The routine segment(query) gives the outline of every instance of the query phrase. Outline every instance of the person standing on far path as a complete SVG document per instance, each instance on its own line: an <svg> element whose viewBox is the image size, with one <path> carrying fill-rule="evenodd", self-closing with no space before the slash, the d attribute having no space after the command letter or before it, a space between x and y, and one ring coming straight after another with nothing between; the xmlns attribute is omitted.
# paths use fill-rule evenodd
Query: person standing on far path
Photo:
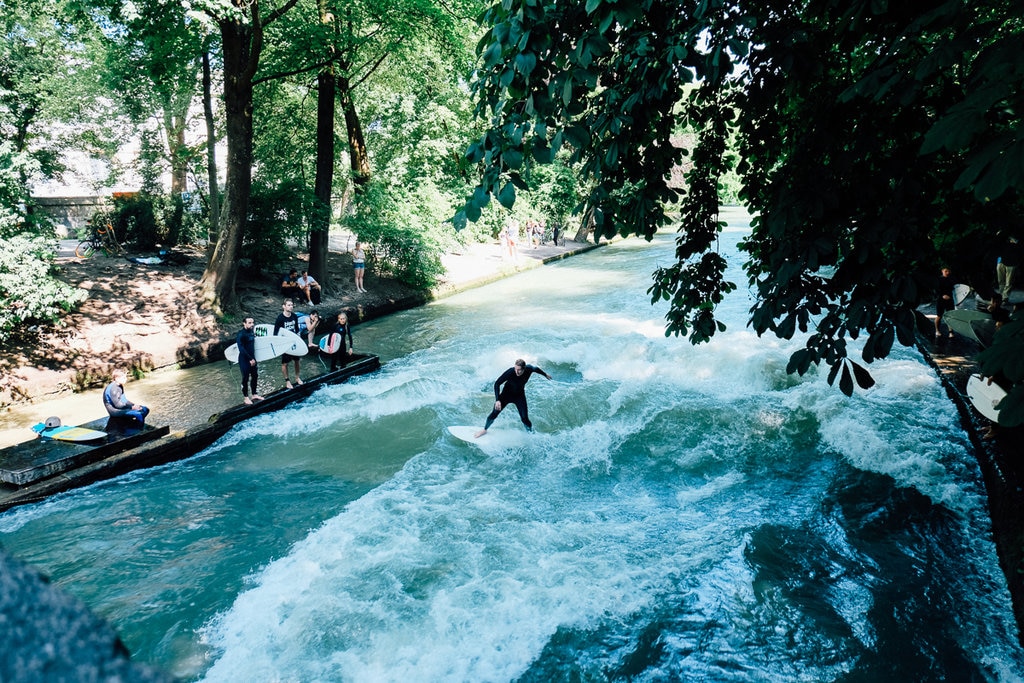
<svg viewBox="0 0 1024 683"><path fill-rule="evenodd" d="M1015 236L1009 235L1002 238L996 266L997 291L1002 297L1003 301L1009 303L1012 289L1016 279L1017 272L1021 259L1021 246Z"/></svg>
<svg viewBox="0 0 1024 683"><path fill-rule="evenodd" d="M935 338L941 338L940 323L943 315L947 312L955 309L954 292L954 283L949 267L943 267L941 270L941 275L938 282L936 305L935 332ZM950 329L947 334L952 339L953 333Z"/></svg>
<svg viewBox="0 0 1024 683"><path fill-rule="evenodd" d="M298 316L294 315L294 304L292 299L288 298L284 300L282 307L282 314L278 315L273 332L276 336L283 327L299 336L299 331ZM282 360L281 368L285 381L285 387L289 389L293 388L289 375L288 365L289 361L293 361L297 385L303 384L300 375L300 356L294 356L286 353L281 356Z"/></svg>
<svg viewBox="0 0 1024 683"><path fill-rule="evenodd" d="M263 397L257 393L258 375L258 366L255 357L255 350L254 317L246 317L243 321L243 327L236 336L236 343L238 351L238 361L241 372L241 386L244 403L250 405L255 401L262 401ZM252 395L250 399L250 388Z"/></svg>
<svg viewBox="0 0 1024 683"><path fill-rule="evenodd" d="M365 272L365 253L360 242L356 242L352 254L354 274L354 281L358 292L366 293L366 291L363 285Z"/></svg>
<svg viewBox="0 0 1024 683"><path fill-rule="evenodd" d="M537 373L551 381L551 376L540 368L531 365L527 365L523 359L517 359L512 367L505 371L494 383L493 387L496 398L493 409L487 418L483 429L475 434L476 439L483 436L503 409L510 403L516 405L522 422L530 433L534 430L528 416L528 409L525 392L525 386L532 374Z"/></svg>

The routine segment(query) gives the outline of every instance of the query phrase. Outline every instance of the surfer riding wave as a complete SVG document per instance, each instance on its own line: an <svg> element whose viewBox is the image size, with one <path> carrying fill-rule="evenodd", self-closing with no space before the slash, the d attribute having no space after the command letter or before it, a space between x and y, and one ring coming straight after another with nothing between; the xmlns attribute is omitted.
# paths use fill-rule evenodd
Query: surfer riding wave
<svg viewBox="0 0 1024 683"><path fill-rule="evenodd" d="M532 424L528 416L528 409L525 392L525 386L532 374L537 373L549 380L553 378L542 369L525 363L524 359L517 359L512 367L505 371L494 383L493 387L496 400L492 411L487 418L483 429L474 435L478 438L484 435L504 408L511 403L517 407L522 422L528 431L533 432Z"/></svg>

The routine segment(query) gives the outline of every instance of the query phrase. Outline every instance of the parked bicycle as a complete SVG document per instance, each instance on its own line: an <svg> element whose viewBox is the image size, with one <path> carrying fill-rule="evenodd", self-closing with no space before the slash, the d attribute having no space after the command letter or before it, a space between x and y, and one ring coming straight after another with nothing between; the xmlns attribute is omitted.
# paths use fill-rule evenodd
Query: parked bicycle
<svg viewBox="0 0 1024 683"><path fill-rule="evenodd" d="M105 256L118 255L124 255L124 250L118 242L115 235L113 226L108 223L104 226L94 227L90 236L78 244L75 250L76 256L80 258L88 258L94 254L97 249L102 250Z"/></svg>

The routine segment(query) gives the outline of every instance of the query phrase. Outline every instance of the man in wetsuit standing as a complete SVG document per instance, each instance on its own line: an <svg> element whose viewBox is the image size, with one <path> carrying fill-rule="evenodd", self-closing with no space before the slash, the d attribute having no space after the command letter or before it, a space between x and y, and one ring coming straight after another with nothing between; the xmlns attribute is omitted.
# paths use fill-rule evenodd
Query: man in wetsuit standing
<svg viewBox="0 0 1024 683"><path fill-rule="evenodd" d="M238 352L238 361L241 372L241 384L244 404L251 404L255 401L260 401L264 398L257 393L258 375L258 367L255 355L254 318L246 317L243 322L243 329L237 334L236 341ZM252 396L250 399L250 387Z"/></svg>
<svg viewBox="0 0 1024 683"><path fill-rule="evenodd" d="M502 410L511 403L517 407L521 420L528 431L533 432L532 424L528 417L528 410L525 392L525 386L532 374L537 373L551 381L551 376L540 368L526 364L524 360L517 358L513 367L508 369L495 381L493 386L496 399L493 410L487 418L483 429L475 434L477 438L485 434Z"/></svg>

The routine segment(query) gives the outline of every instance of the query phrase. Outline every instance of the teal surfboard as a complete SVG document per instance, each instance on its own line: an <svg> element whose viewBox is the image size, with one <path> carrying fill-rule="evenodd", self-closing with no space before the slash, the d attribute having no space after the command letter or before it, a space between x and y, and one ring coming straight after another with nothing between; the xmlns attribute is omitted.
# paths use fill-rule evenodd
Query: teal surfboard
<svg viewBox="0 0 1024 683"><path fill-rule="evenodd" d="M39 423L31 428L42 438L73 442L87 442L107 438L108 434L102 431L88 429L75 426L63 426L47 429L43 423Z"/></svg>

